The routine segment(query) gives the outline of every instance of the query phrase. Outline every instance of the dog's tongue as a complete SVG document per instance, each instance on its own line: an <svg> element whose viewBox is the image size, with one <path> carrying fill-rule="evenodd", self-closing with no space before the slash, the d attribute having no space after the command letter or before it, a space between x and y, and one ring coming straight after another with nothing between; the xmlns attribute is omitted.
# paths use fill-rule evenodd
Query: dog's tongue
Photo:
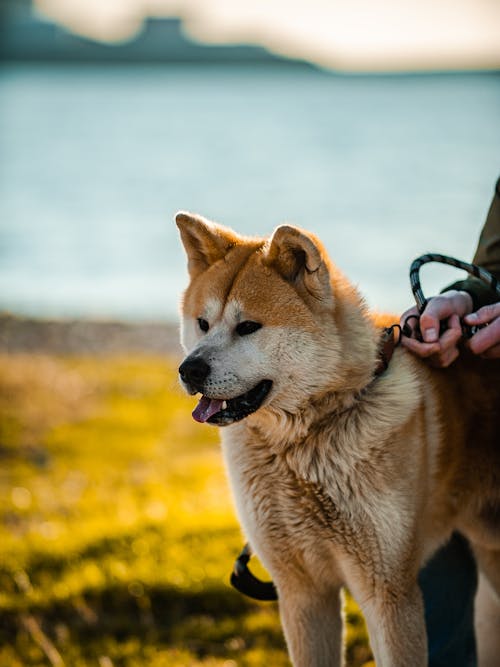
<svg viewBox="0 0 500 667"><path fill-rule="evenodd" d="M220 411L222 408L223 400L217 399L211 399L205 396L202 396L198 404L194 410L192 414L193 417L197 422L204 423L213 415Z"/></svg>

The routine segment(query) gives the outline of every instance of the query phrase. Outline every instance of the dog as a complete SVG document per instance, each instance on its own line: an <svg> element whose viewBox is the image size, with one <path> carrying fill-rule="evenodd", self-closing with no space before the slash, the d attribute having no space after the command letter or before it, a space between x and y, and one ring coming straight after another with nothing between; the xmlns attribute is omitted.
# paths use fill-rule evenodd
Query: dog
<svg viewBox="0 0 500 667"><path fill-rule="evenodd" d="M383 373L379 371L383 320L370 312L358 291L332 263L317 236L290 225L278 226L269 238L246 237L191 213L178 213L176 220L187 256L190 281L182 300L181 340L186 356L178 371L186 392L202 395L192 415L196 421L220 426L223 453L237 510L245 535L272 577L278 593L281 620L291 661L297 667L335 666L342 664L341 588L347 585L364 614L376 663L382 667L424 667L427 663L427 645L422 596L416 579L420 569L456 529L469 539L482 574L500 597L500 445L499 440L500 362L488 361L464 353L449 369L434 369L398 346Z"/></svg>

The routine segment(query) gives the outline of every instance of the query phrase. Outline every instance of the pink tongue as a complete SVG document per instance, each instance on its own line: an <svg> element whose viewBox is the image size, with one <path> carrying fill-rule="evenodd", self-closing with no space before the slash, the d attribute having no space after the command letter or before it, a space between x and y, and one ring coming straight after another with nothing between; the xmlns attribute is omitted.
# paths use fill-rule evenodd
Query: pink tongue
<svg viewBox="0 0 500 667"><path fill-rule="evenodd" d="M215 399L211 399L205 396L202 396L198 404L194 410L192 414L193 418L198 422L203 423L207 421L210 417L220 411L222 407L223 400Z"/></svg>

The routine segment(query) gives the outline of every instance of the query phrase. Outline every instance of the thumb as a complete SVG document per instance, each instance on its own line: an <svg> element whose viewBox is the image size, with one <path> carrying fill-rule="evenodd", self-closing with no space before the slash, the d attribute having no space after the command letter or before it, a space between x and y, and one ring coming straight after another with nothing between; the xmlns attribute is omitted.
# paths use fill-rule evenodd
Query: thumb
<svg viewBox="0 0 500 667"><path fill-rule="evenodd" d="M423 340L428 343L436 342L439 338L439 334L440 322L439 318L435 313L433 308L430 305L422 314L420 318L420 328Z"/></svg>
<svg viewBox="0 0 500 667"><path fill-rule="evenodd" d="M500 316L500 302L484 306L474 313L469 314L464 318L466 323L470 325L476 325L489 323L497 317Z"/></svg>

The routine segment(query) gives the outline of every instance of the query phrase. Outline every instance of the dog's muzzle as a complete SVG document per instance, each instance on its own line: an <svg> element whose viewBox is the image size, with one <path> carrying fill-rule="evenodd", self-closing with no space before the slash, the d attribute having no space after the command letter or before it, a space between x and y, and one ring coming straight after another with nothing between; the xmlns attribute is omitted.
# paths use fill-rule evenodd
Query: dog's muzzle
<svg viewBox="0 0 500 667"><path fill-rule="evenodd" d="M201 356L188 356L179 368L179 375L187 391L192 394L201 393L201 398L192 415L195 420L201 423L208 423L221 426L228 425L243 419L259 409L270 391L273 383L268 379L264 379L248 391L238 396L230 398L216 397L211 397L204 394L204 386L210 374L211 367Z"/></svg>

